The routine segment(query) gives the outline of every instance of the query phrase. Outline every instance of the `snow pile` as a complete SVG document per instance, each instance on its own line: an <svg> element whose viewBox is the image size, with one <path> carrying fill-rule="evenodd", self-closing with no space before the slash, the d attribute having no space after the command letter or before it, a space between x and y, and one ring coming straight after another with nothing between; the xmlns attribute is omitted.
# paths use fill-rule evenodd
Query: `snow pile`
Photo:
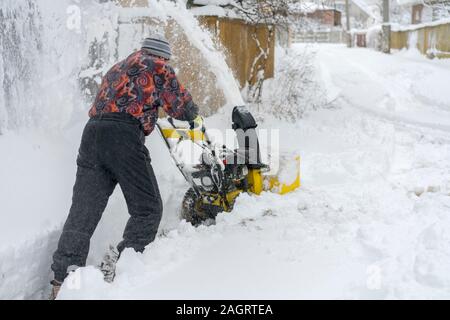
<svg viewBox="0 0 450 320"><path fill-rule="evenodd" d="M366 36L367 46L368 48L372 48L378 51L381 51L382 43L382 30L381 25L371 26L367 31Z"/></svg>
<svg viewBox="0 0 450 320"><path fill-rule="evenodd" d="M86 3L83 12L77 4L69 0L58 1L56 6L54 1L46 0L32 1L23 0L19 1L2 1L1 6L3 17L0 38L2 54L0 58L0 78L4 79L0 91L4 105L2 105L2 130L17 130L23 128L44 128L49 131L60 130L70 123L73 114L85 109L82 97L79 93L78 75L83 63L89 60L90 43L102 40L112 45L115 37L111 23L105 18L110 16L113 9L112 4ZM101 56L95 56L95 62L103 60L104 64L110 63L114 57L108 54ZM98 12L93 16L92 12Z"/></svg>

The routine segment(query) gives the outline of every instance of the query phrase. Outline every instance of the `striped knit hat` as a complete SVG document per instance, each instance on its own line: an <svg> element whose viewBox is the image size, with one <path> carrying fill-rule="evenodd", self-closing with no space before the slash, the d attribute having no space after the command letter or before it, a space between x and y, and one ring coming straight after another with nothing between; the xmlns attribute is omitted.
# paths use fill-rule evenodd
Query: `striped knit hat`
<svg viewBox="0 0 450 320"><path fill-rule="evenodd" d="M165 59L170 60L172 53L170 45L166 39L162 34L156 34L147 38L143 41L142 48L143 48L147 49L150 53L156 56L161 57Z"/></svg>

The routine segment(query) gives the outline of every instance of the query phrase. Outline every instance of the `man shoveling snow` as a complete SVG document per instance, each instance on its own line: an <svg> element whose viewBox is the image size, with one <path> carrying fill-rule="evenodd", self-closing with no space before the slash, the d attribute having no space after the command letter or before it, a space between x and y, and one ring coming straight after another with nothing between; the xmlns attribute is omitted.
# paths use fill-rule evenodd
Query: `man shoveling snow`
<svg viewBox="0 0 450 320"><path fill-rule="evenodd" d="M112 281L115 273L115 265L121 252L126 248L132 248L138 252L144 251L145 247L154 240L160 223L163 208L158 186L152 167L149 152L145 145L145 138L154 130L160 106L169 115L178 120L192 122L198 117L198 108L194 103L191 95L179 82L172 67L167 64L171 57L171 48L166 39L159 34L144 40L142 49L112 67L105 76L96 99L89 113L90 119L85 127L77 161L78 169L73 194L73 203L56 251L53 257L52 269L54 273L53 287L51 299L55 299L69 271L75 267L85 266L90 244L90 240L98 224L109 199L118 183L121 188L126 200L130 216L123 237L123 241L106 255L102 267L106 281Z"/></svg>

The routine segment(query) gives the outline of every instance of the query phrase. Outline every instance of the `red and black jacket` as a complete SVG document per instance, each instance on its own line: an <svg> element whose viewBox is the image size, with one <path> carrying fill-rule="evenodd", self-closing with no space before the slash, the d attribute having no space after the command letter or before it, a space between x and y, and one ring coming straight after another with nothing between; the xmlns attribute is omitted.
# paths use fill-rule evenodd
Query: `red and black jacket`
<svg viewBox="0 0 450 320"><path fill-rule="evenodd" d="M190 94L179 82L172 67L167 64L165 60L148 54L144 49L130 55L127 59L113 66L104 77L98 94L94 103L89 112L90 117L105 113L123 112L131 114L141 122L145 135L149 135L154 129L158 116L158 110L160 106L170 116L178 120L191 121L198 116L198 108L194 103Z"/></svg>

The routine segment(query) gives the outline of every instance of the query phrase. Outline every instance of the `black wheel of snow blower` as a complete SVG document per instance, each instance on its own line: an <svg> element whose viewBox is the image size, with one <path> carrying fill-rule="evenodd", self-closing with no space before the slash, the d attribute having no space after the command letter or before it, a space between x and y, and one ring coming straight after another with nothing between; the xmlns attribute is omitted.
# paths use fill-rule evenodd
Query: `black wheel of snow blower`
<svg viewBox="0 0 450 320"><path fill-rule="evenodd" d="M205 206L200 203L200 199L194 190L191 187L186 193L183 200L182 207L181 218L185 220L195 226L198 226L209 219L215 219L218 213L222 212L224 210L219 207L210 208Z"/></svg>

